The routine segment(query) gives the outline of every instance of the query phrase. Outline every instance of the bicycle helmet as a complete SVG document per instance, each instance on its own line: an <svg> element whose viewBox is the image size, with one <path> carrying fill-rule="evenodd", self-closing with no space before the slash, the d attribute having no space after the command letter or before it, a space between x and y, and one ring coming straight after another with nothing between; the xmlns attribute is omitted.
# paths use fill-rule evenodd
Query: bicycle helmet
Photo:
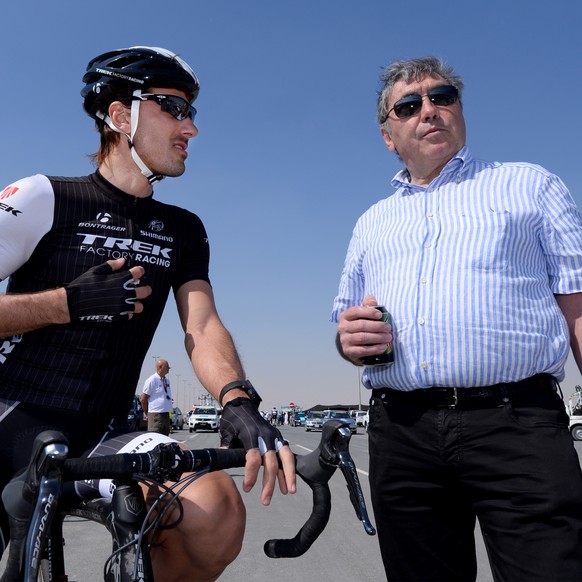
<svg viewBox="0 0 582 582"><path fill-rule="evenodd" d="M114 100L131 101L131 133L127 135L133 158L144 175L152 182L160 180L163 176L153 174L144 164L133 146L133 139L137 126L139 116L140 96L144 91L152 87L169 88L181 90L187 94L191 103L197 98L200 88L198 79L192 68L176 54L164 48L140 46L110 51L96 57L89 62L82 80L85 85L81 91L83 107L87 114L97 121L101 120L116 132L123 133L113 125L107 114L108 107Z"/></svg>

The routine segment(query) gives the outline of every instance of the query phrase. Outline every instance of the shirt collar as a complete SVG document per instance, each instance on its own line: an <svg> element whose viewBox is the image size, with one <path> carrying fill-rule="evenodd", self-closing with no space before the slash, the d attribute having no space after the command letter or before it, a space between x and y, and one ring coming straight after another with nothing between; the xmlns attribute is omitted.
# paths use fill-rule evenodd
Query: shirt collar
<svg viewBox="0 0 582 582"><path fill-rule="evenodd" d="M466 166L472 162L473 158L467 146L465 146L455 154L442 170L436 180L453 173L461 174ZM410 175L406 167L397 173L392 179L391 184L395 189L404 188L403 194L410 194L416 191L427 189L426 187L413 184L410 181Z"/></svg>

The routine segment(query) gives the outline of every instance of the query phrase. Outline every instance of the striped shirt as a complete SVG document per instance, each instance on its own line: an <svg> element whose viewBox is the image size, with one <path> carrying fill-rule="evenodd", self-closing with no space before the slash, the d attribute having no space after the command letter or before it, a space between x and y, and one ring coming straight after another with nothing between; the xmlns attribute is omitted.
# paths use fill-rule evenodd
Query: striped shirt
<svg viewBox="0 0 582 582"><path fill-rule="evenodd" d="M569 350L569 335L566 321L553 295L582 292L582 217L561 179L534 164L486 162L473 159L466 146L448 163L439 176L426 187L411 184L404 169L391 181L396 193L372 206L358 221L352 234L331 319L336 322L341 311L359 304L370 293L392 314L396 362L390 367L364 368L363 381L368 388L390 387L404 391L433 386L473 387L515 381L546 371L562 381Z"/></svg>

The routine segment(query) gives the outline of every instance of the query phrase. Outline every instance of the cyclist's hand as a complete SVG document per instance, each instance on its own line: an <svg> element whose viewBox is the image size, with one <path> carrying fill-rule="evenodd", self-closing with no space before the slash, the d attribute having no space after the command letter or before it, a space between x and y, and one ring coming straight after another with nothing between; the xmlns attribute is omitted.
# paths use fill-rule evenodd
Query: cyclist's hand
<svg viewBox="0 0 582 582"><path fill-rule="evenodd" d="M103 322L109 322L121 319L131 319L134 313L142 313L143 305L140 300L150 295L152 291L150 286L140 286L139 279L145 275L144 267L138 266L128 270L122 268L126 259L115 259L93 267L65 286L70 317L72 321Z"/></svg>
<svg viewBox="0 0 582 582"><path fill-rule="evenodd" d="M264 419L254 404L248 398L240 397L227 402L224 407L220 424L221 446L232 448L243 447L247 452L243 489L246 493L254 487L262 464L264 468L262 485L261 500L264 505L269 505L274 491L276 481L278 480L280 490L284 494L296 492L295 458L291 450L279 431Z"/></svg>
<svg viewBox="0 0 582 582"><path fill-rule="evenodd" d="M392 341L391 325L381 320L383 313L371 307L377 305L377 301L371 294L364 299L362 306L355 306L347 309L339 315L338 334L344 356L355 363L359 363L362 357L379 354L386 349L386 345Z"/></svg>

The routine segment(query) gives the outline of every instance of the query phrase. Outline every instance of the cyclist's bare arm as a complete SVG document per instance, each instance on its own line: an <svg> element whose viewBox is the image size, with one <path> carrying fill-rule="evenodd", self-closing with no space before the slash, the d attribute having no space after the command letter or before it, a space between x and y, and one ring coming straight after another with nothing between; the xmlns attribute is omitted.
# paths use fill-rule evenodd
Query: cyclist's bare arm
<svg viewBox="0 0 582 582"><path fill-rule="evenodd" d="M65 287L32 294L6 294L0 295L0 337L8 337L55 324L65 324L71 321L70 305L67 298L67 291ZM143 305L140 300L151 294L151 289L148 285L133 289L137 300L131 304L132 313L127 315L130 319L134 313L142 313ZM125 259L108 260L112 273L120 271L125 263ZM137 281L144 275L144 267L138 266L129 270L130 277Z"/></svg>
<svg viewBox="0 0 582 582"><path fill-rule="evenodd" d="M20 294L0 295L0 337L9 337L54 324L64 324L70 321L65 289L61 288L43 292L31 294Z"/></svg>
<svg viewBox="0 0 582 582"><path fill-rule="evenodd" d="M185 335L185 347L200 381L215 399L218 400L220 391L225 384L235 380L241 380L245 378L242 366L231 336L222 323L216 310L212 289L206 281L197 280L186 283L179 288L176 297L177 308ZM241 392L236 396L246 396L245 392Z"/></svg>
<svg viewBox="0 0 582 582"><path fill-rule="evenodd" d="M207 282L199 280L189 282L181 286L176 295L176 301L185 336L185 345L197 377L217 401L222 387L231 382L245 379L245 374L231 336L222 323L217 312L211 287ZM248 450L243 489L249 492L257 481L261 465L264 466L261 497L262 503L266 505L270 503L277 479L282 493L296 492L294 457L288 446L281 448L278 453L284 469L280 472L276 451L268 450L262 457L258 447ZM232 389L224 398L223 405L238 397L248 398L243 390ZM267 424L257 411L257 421Z"/></svg>

